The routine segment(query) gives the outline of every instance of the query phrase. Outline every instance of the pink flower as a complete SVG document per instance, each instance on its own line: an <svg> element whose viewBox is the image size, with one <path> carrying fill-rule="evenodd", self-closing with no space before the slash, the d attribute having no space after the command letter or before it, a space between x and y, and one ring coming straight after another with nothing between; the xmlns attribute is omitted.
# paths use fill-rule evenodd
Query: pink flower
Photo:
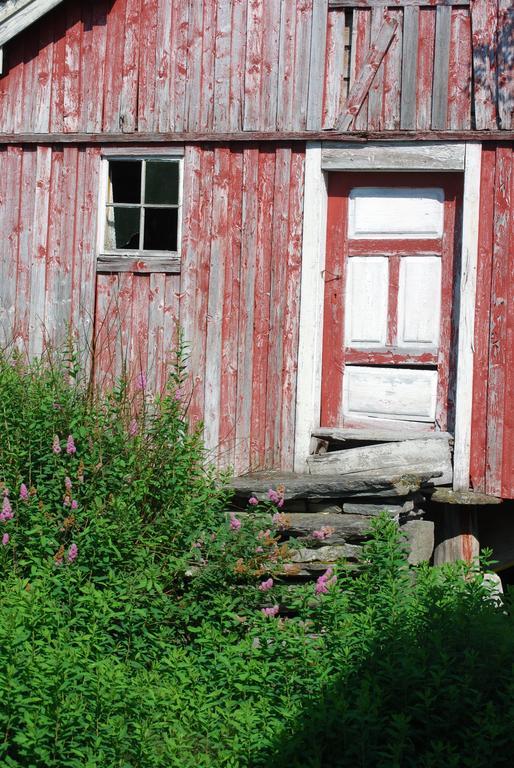
<svg viewBox="0 0 514 768"><path fill-rule="evenodd" d="M8 496L4 496L2 507L2 511L0 513L0 521L5 522L13 518L12 508L10 504Z"/></svg>
<svg viewBox="0 0 514 768"><path fill-rule="evenodd" d="M59 438L56 434L53 438L52 449L53 453L57 455L61 453L61 448Z"/></svg>
<svg viewBox="0 0 514 768"><path fill-rule="evenodd" d="M23 482L20 486L20 490L19 495L20 499L25 501L29 499L29 491L27 487Z"/></svg>
<svg viewBox="0 0 514 768"><path fill-rule="evenodd" d="M276 603L274 606L270 607L262 608L261 611L266 617L274 617L278 614L279 610L279 607Z"/></svg>
<svg viewBox="0 0 514 768"><path fill-rule="evenodd" d="M137 380L137 388L140 390L145 390L147 385L147 378L145 373L143 372L142 372L138 375Z"/></svg>
<svg viewBox="0 0 514 768"><path fill-rule="evenodd" d="M258 546L257 548L256 546L255 553L261 554L259 553L262 553L264 551L262 546Z"/></svg>
<svg viewBox="0 0 514 768"><path fill-rule="evenodd" d="M337 582L337 577L333 573L333 568L328 568L326 572L321 576L317 580L315 588L315 594L327 594L330 586L332 586Z"/></svg>
<svg viewBox="0 0 514 768"><path fill-rule="evenodd" d="M272 521L278 530L283 530L288 528L290 524L288 517L284 513L276 512L272 517Z"/></svg>
<svg viewBox="0 0 514 768"><path fill-rule="evenodd" d="M71 563L77 558L78 552L78 548L76 544L72 543L69 548L68 550L67 557L68 562Z"/></svg>
<svg viewBox="0 0 514 768"><path fill-rule="evenodd" d="M233 530L239 530L241 526L241 521L236 517L234 513L230 512L230 529Z"/></svg>
<svg viewBox="0 0 514 768"><path fill-rule="evenodd" d="M133 437L133 436L137 435L139 429L138 424L136 419L132 419L129 426L129 435Z"/></svg>
<svg viewBox="0 0 514 768"><path fill-rule="evenodd" d="M73 510L77 510L78 508L78 504L77 500L72 500L71 505L71 509Z"/></svg>
<svg viewBox="0 0 514 768"><path fill-rule="evenodd" d="M184 396L184 392L183 388L179 388L175 391L174 396L174 397L176 401L180 401L182 400Z"/></svg>
<svg viewBox="0 0 514 768"><path fill-rule="evenodd" d="M259 504L259 503L258 499L254 496L251 496L249 499L248 503L253 506L255 506Z"/></svg>
<svg viewBox="0 0 514 768"><path fill-rule="evenodd" d="M9 543L10 537L8 533L4 533L2 537L2 545L5 546Z"/></svg>
<svg viewBox="0 0 514 768"><path fill-rule="evenodd" d="M70 478L69 477L65 477L65 487L67 491L71 491L72 487L72 482Z"/></svg>
<svg viewBox="0 0 514 768"><path fill-rule="evenodd" d="M268 497L273 503L277 503L279 502L281 497L279 495L276 491L270 488L268 491Z"/></svg>
<svg viewBox="0 0 514 768"><path fill-rule="evenodd" d="M262 582L261 583L258 588L259 590L264 592L270 590L273 586L274 583L272 577L267 580Z"/></svg>
<svg viewBox="0 0 514 768"><path fill-rule="evenodd" d="M313 539L314 538L319 540L323 540L331 536L335 531L334 527L327 526L323 526L321 529L313 531L311 535Z"/></svg>
<svg viewBox="0 0 514 768"><path fill-rule="evenodd" d="M73 437L70 433L70 435L68 435L66 447L66 452L68 455L72 455L76 453L76 448Z"/></svg>

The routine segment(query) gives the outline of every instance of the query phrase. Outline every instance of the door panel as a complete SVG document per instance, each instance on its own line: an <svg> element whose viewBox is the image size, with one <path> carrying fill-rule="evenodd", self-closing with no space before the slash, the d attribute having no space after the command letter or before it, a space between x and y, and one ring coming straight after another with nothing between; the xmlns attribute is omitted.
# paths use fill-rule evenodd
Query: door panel
<svg viewBox="0 0 514 768"><path fill-rule="evenodd" d="M460 200L461 177L456 174L423 174L420 185L420 174L354 173L330 173L327 239L321 426L370 426L370 422L404 423L406 428L447 429L451 401L449 364L452 339L452 298L455 220Z"/></svg>
<svg viewBox="0 0 514 768"><path fill-rule="evenodd" d="M347 366L344 379L344 414L354 419L363 418L373 418L427 422L433 422L435 417L437 389L437 371L433 370Z"/></svg>
<svg viewBox="0 0 514 768"><path fill-rule="evenodd" d="M431 347L435 349L439 346L439 337L441 306L441 258L437 256L407 256L400 259L398 302L398 347Z"/></svg>
<svg viewBox="0 0 514 768"><path fill-rule="evenodd" d="M346 307L345 342L346 346L363 347L383 346L386 342L387 332L388 296L388 259L384 257L352 257L348 262L348 268L346 284ZM371 305L374 311L369 312Z"/></svg>

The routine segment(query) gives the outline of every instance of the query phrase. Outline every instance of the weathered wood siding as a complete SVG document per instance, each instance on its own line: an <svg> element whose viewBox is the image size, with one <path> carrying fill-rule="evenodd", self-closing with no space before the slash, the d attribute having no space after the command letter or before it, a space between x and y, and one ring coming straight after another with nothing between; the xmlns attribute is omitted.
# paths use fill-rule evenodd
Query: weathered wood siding
<svg viewBox="0 0 514 768"><path fill-rule="evenodd" d="M151 389L161 389L176 337L177 321L190 348L189 367L192 392L187 393L192 421L204 419L206 446L240 471L268 466L292 469L294 429L303 202L304 146L226 147L188 147L185 152L182 257L180 274L96 273L96 230L100 149L68 147L6 148L0 154L0 347L12 343L32 356L41 352L47 344L63 344L70 331L82 349L95 349L95 376L98 383L106 386L126 367L135 378L143 372Z"/></svg>
<svg viewBox="0 0 514 768"><path fill-rule="evenodd" d="M482 156L481 201L481 215L479 231L479 252L475 333L474 405L473 409L471 477L474 488L492 495L514 498L514 149L511 143L483 148Z"/></svg>
<svg viewBox="0 0 514 768"><path fill-rule="evenodd" d="M514 104L514 13L510 0L473 0L470 4L392 3L395 7L338 0L99 0L68 0L5 45L5 74L0 77L0 133L87 133L289 131L332 129L381 131L420 130L511 129Z"/></svg>

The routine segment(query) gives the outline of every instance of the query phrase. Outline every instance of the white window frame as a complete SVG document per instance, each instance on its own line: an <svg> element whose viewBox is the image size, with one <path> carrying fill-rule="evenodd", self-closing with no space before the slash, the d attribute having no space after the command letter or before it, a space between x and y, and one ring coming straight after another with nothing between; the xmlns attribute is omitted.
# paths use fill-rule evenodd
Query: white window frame
<svg viewBox="0 0 514 768"><path fill-rule="evenodd" d="M108 272L134 271L139 272L163 272L176 273L180 272L180 261L182 241L183 194L184 178L184 152L182 148L106 148L102 151L101 162L99 198L98 202L97 253L97 270ZM177 162L179 169L179 179L177 217L177 247L176 251L132 249L105 249L105 243L107 202L109 181L109 163L113 160L141 161L166 160Z"/></svg>
<svg viewBox="0 0 514 768"><path fill-rule="evenodd" d="M464 181L460 267L459 294L456 298L459 310L455 406L454 467L453 486L455 490L468 490L470 481L470 463L474 344L474 327L476 296L476 278L478 258L478 229L480 201L481 144L477 142L395 142L335 143L307 142L306 150L299 345L297 384L294 468L296 472L306 472L312 431L319 427L321 402L322 349L324 298L324 280L328 193L328 171L393 171L418 172L421 184L423 171L461 171Z"/></svg>

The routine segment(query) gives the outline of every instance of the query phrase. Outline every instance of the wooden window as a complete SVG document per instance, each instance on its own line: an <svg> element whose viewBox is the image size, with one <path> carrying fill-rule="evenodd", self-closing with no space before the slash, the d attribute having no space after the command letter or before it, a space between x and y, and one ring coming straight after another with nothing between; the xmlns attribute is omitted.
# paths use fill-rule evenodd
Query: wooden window
<svg viewBox="0 0 514 768"><path fill-rule="evenodd" d="M177 271L180 249L182 162L181 158L157 155L141 157L133 156L121 157L117 156L106 158L101 203L101 220L98 245L99 257L99 266L121 270L138 260L148 265L148 271L156 270Z"/></svg>

